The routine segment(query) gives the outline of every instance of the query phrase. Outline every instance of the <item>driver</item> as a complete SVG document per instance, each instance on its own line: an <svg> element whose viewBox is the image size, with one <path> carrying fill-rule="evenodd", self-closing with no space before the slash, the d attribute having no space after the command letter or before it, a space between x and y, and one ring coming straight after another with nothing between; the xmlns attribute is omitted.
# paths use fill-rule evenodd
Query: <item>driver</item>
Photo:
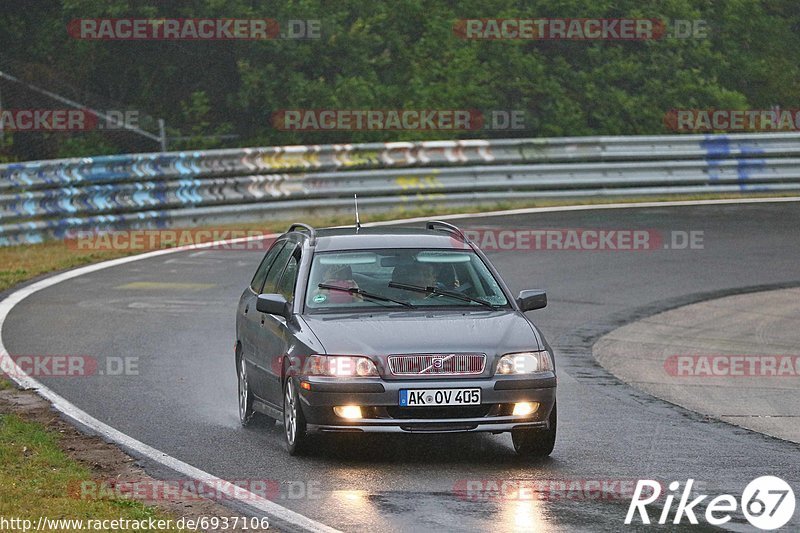
<svg viewBox="0 0 800 533"><path fill-rule="evenodd" d="M431 265L424 263L412 263L407 265L398 265L394 270L392 274L392 281L396 283L400 283L422 287L434 286L436 279L435 273Z"/></svg>

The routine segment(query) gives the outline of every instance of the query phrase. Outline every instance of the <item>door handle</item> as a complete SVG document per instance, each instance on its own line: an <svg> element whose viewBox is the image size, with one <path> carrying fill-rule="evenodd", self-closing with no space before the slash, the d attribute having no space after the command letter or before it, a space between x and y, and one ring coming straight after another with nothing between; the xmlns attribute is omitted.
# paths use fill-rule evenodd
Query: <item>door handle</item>
<svg viewBox="0 0 800 533"><path fill-rule="evenodd" d="M249 304L245 307L244 312L245 316L248 313L249 309Z"/></svg>

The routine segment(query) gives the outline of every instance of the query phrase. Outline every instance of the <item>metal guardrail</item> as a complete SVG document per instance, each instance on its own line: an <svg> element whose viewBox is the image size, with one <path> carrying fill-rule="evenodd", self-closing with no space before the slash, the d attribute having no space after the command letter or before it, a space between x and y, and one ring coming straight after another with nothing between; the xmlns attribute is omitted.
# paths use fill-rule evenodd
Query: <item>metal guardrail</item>
<svg viewBox="0 0 800 533"><path fill-rule="evenodd" d="M425 204L462 204L536 198L701 193L800 191L800 133L772 133L768 134L647 136L409 142L277 147L108 156L0 165L0 245L38 242L48 237L64 238L79 230L161 227L209 223L287 210L349 207L356 192L366 208L384 208Z"/></svg>

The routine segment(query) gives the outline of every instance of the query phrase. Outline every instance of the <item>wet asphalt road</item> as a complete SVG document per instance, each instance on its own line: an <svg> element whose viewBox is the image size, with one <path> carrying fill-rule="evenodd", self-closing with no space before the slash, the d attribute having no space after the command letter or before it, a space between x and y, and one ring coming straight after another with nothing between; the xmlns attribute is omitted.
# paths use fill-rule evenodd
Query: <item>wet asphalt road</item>
<svg viewBox="0 0 800 533"><path fill-rule="evenodd" d="M638 392L608 375L591 357L592 340L616 324L714 292L724 293L755 285L800 284L800 203L627 209L536 214L457 221L460 227L649 229L659 231L703 231L703 250L605 251L499 251L489 255L513 290L538 287L548 289L550 307L530 314L556 350L559 373L559 436L552 458L534 463L516 458L508 435L406 436L324 440L330 449L308 458L291 458L283 449L281 427L260 423L245 430L238 425L233 357L234 313L238 296L260 260L261 252L204 251L179 253L131 263L75 278L35 294L15 308L4 325L3 338L10 354L86 354L100 358L138 356L138 375L41 379L44 383L96 418L156 448L219 477L230 479L269 479L281 482L280 504L326 524L348 531L473 530L518 531L564 530L617 531L623 527L628 501L551 493L532 498L473 501L456 491L470 480L632 480L650 478L668 481L695 478L712 496L726 491L738 496L750 479L770 473L786 479L800 496L800 447L709 420ZM738 512L733 522L744 521Z"/></svg>

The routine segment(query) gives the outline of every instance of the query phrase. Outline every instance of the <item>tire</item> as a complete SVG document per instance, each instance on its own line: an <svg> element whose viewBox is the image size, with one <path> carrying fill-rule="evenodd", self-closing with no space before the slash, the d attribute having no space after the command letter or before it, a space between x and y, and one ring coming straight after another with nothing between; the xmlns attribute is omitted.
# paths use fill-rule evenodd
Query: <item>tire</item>
<svg viewBox="0 0 800 533"><path fill-rule="evenodd" d="M237 358L237 371L238 393L238 407L239 417L241 425L246 427L251 423L255 413L253 409L253 396L250 388L247 374L245 360L240 354Z"/></svg>
<svg viewBox="0 0 800 533"><path fill-rule="evenodd" d="M286 380L284 387L284 434L286 439L287 449L288 453L293 456L297 455L301 455L307 451L308 437L306 429L306 422L302 410L296 385L290 375Z"/></svg>
<svg viewBox="0 0 800 533"><path fill-rule="evenodd" d="M512 430L512 440L516 453L521 456L540 458L548 457L553 451L556 439L557 427L557 406L555 403L549 417L549 427L546 429L524 429Z"/></svg>

